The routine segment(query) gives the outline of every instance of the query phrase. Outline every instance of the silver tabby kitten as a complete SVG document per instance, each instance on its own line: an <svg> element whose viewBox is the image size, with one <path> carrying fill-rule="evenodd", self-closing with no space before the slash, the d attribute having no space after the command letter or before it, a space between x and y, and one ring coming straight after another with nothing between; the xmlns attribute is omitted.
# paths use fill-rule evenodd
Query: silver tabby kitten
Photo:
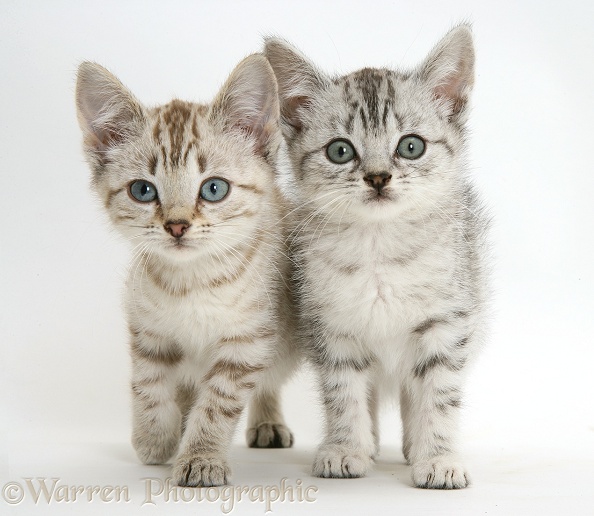
<svg viewBox="0 0 594 516"><path fill-rule="evenodd" d="M462 25L449 32L418 68L407 73L369 67L336 79L323 74L292 46L278 39L267 39L264 49L279 82L283 133L288 143L280 178L285 192L296 203L299 222L294 228L292 241L297 262L301 327L310 358L318 372L326 418L325 437L314 460L313 474L322 477L358 477L366 475L378 450L378 397L383 393L399 394L403 427L403 453L411 466L414 486L429 488L464 488L470 479L456 452L463 383L468 364L483 340L484 308L487 295L484 255L486 219L465 171L465 126L474 72L474 53L470 28Z"/></svg>
<svg viewBox="0 0 594 516"><path fill-rule="evenodd" d="M178 453L173 468L173 480L183 486L212 486L226 483L230 472L227 456L236 423L249 397L254 394L249 420L248 445L258 447L289 447L293 442L279 409L278 387L296 362L289 339L293 333L287 289L282 278L288 275L288 261L283 250L283 201L274 183L274 161L280 140L278 92L273 72L263 55L252 55L238 65L211 105L194 104L178 100L153 108L144 107L108 70L87 61L79 67L76 95L79 122L84 136L84 150L93 174L92 186L101 198L113 224L135 245L126 290L126 311L131 336L133 415L133 444L141 461L147 464L163 464Z"/></svg>

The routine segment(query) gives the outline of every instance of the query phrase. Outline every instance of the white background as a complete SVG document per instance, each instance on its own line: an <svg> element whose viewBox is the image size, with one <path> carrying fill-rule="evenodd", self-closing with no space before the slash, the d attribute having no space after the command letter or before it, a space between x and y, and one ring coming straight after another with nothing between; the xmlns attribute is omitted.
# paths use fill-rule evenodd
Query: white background
<svg viewBox="0 0 594 516"><path fill-rule="evenodd" d="M247 450L243 443L243 424L232 451L236 486L275 485L285 476L290 484L317 485L316 502L274 504L274 513L467 514L594 514L594 396L593 352L594 174L592 163L594 12L592 0L556 2L548 1L372 1L98 2L28 2L1 0L0 7L0 189L1 231L0 486L29 477L57 477L64 485L129 485L132 502L106 505L101 501L35 505L28 491L14 514L39 514L49 512L221 514L220 504L156 500L156 505L144 504L143 476L166 478L168 468L140 466L129 442L129 360L120 297L130 249L113 233L89 187L89 172L82 158L73 100L76 67L85 58L106 65L146 104L167 102L172 96L208 102L238 61L261 47L262 35L278 34L293 42L324 70L341 74L365 66L413 67L456 21L473 21L477 51L477 80L473 101L471 154L473 175L494 216L495 308L490 341L469 382L464 424L464 447L475 483L468 491L432 492L413 489L400 452L398 414L388 406L383 416L382 453L371 476L357 480L319 480L308 473L323 423L311 378L303 372L286 389L285 405L288 422L297 436L295 449L269 451ZM244 500L235 511L264 515L265 506ZM0 513L8 512L8 504L0 497Z"/></svg>

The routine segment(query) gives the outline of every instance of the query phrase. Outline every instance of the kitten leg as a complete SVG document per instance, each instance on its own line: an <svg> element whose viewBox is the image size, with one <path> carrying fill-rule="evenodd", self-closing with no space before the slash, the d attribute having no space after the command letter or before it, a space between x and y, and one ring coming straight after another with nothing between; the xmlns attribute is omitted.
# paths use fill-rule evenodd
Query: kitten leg
<svg viewBox="0 0 594 516"><path fill-rule="evenodd" d="M463 370L466 360L464 349L469 339L462 339L449 346L424 345L424 349L432 350L423 355L413 369L411 379L403 389L405 399L410 402L405 411L405 444L408 448L408 459L412 467L413 481L416 487L439 489L455 489L467 487L470 482L466 468L460 462L456 454L461 398L461 388L463 381Z"/></svg>
<svg viewBox="0 0 594 516"><path fill-rule="evenodd" d="M163 464L175 454L179 443L181 430L181 414L175 400L176 373L178 364L182 359L182 352L165 339L150 332L133 332L131 345L132 363L133 424L132 443L140 460L145 464Z"/></svg>
<svg viewBox="0 0 594 516"><path fill-rule="evenodd" d="M326 436L318 451L313 464L313 475L328 478L352 478L365 476L371 466L376 446L372 428L373 426L369 403L371 359L336 359L332 361L326 356L323 361L318 361L319 365L318 370L326 415Z"/></svg>
<svg viewBox="0 0 594 516"><path fill-rule="evenodd" d="M246 436L248 446L258 448L287 448L292 446L294 441L293 435L284 420L281 409L281 398L280 394L282 386L295 370L299 362L296 343L284 340L279 343L279 352L273 361L273 365L265 371L257 387L254 395L251 399Z"/></svg>
<svg viewBox="0 0 594 516"><path fill-rule="evenodd" d="M369 400L368 398L369 409L372 425L372 433L374 441L374 452L371 458L375 458L379 454L380 448L379 419L379 394L377 385L373 384L369 392Z"/></svg>
<svg viewBox="0 0 594 516"><path fill-rule="evenodd" d="M247 442L249 447L258 448L287 448L292 446L294 441L293 435L285 423L280 407L280 395L274 392L269 391L265 392L259 392L255 394L251 401L248 420L248 429L246 433Z"/></svg>
<svg viewBox="0 0 594 516"><path fill-rule="evenodd" d="M244 341L238 337L233 340L234 344L223 343L219 344L222 353L203 379L196 403L188 416L186 430L182 439L181 452L174 465L172 475L174 482L179 486L200 487L216 486L226 484L231 473L227 458L233 435L239 418L256 383L263 370L269 365L263 361L260 353L254 353L253 350L262 348L255 344L253 338L247 336Z"/></svg>
<svg viewBox="0 0 594 516"><path fill-rule="evenodd" d="M182 383L177 386L175 399L182 415L181 428L181 434L183 434L187 425L188 416L197 399L197 390L196 386L189 384Z"/></svg>
<svg viewBox="0 0 594 516"><path fill-rule="evenodd" d="M403 385L400 392L400 408L402 424L402 442L403 440L402 451L406 462L410 464L410 451L412 440L411 417L411 399L410 394Z"/></svg>

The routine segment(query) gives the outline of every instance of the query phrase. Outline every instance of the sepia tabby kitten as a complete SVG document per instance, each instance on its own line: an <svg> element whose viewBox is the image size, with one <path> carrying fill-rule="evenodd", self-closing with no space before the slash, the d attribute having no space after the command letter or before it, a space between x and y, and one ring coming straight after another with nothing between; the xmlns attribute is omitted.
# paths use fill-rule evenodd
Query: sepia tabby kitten
<svg viewBox="0 0 594 516"><path fill-rule="evenodd" d="M296 203L299 223L294 227L291 240L298 271L297 280L301 327L310 360L317 370L325 410L326 434L314 460L313 474L322 477L360 477L366 475L378 450L378 399L385 394L399 395L403 428L403 453L412 468L413 485L426 488L464 488L470 479L456 452L463 383L468 364L483 340L484 307L487 296L484 239L487 221L465 171L465 145L469 95L473 85L474 55L471 30L465 24L450 31L417 69L406 73L369 67L336 79L326 76L284 40L267 39L264 50L278 78L283 132L287 142L280 174L284 192Z"/></svg>
<svg viewBox="0 0 594 516"><path fill-rule="evenodd" d="M143 464L162 464L176 455L172 477L179 486L211 486L225 484L230 473L227 457L234 429L248 398L253 394L248 425L248 445L256 447L291 447L293 437L284 423L278 404L278 387L297 360L288 341L291 334L290 309L283 277L288 274L288 261L282 247L283 237L281 196L274 185L274 161L280 139L278 93L273 71L263 55L251 55L237 66L211 105L200 105L176 100L155 108L144 107L108 70L87 61L79 67L76 95L79 122L84 136L84 151L93 174L92 185L100 197L114 225L135 245L126 288L126 311L131 336L133 415L133 444Z"/></svg>

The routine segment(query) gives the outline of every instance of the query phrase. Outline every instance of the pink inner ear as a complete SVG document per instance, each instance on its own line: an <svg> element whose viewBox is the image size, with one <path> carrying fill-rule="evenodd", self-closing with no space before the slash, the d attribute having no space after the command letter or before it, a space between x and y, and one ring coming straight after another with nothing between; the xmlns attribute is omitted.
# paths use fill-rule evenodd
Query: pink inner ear
<svg viewBox="0 0 594 516"><path fill-rule="evenodd" d="M230 128L231 130L239 132L248 136L253 136L258 134L259 129L259 125L255 125L253 121L244 119L240 119L235 122Z"/></svg>
<svg viewBox="0 0 594 516"><path fill-rule="evenodd" d="M434 92L437 97L447 99L452 101L452 108L453 114L458 113L463 107L467 99L463 95L464 90L467 85L466 82L457 75L452 75L447 78L445 82L434 88Z"/></svg>
<svg viewBox="0 0 594 516"><path fill-rule="evenodd" d="M439 97L443 97L451 99L458 98L460 89L459 88L460 81L453 79L455 78L450 78L445 84L441 84L435 88L435 94Z"/></svg>
<svg viewBox="0 0 594 516"><path fill-rule="evenodd" d="M99 128L91 127L91 131L86 134L85 139L85 144L99 151L105 151L111 146L121 143L124 139L123 135L114 129L109 127L105 127Z"/></svg>
<svg viewBox="0 0 594 516"><path fill-rule="evenodd" d="M284 119L292 126L297 129L302 129L302 122L298 114L298 109L306 108L310 105L311 101L310 97L306 96L295 96L297 97L292 97L286 100L282 108L282 114Z"/></svg>
<svg viewBox="0 0 594 516"><path fill-rule="evenodd" d="M108 146L113 143L117 143L118 141L118 136L115 131L114 131L107 128L105 129L104 129L99 132L99 136L103 145L107 147Z"/></svg>
<svg viewBox="0 0 594 516"><path fill-rule="evenodd" d="M256 120L244 119L237 120L230 129L244 134L253 140L255 144L254 148L257 154L262 154L268 142L272 129L270 126L270 121L264 116L262 116Z"/></svg>

